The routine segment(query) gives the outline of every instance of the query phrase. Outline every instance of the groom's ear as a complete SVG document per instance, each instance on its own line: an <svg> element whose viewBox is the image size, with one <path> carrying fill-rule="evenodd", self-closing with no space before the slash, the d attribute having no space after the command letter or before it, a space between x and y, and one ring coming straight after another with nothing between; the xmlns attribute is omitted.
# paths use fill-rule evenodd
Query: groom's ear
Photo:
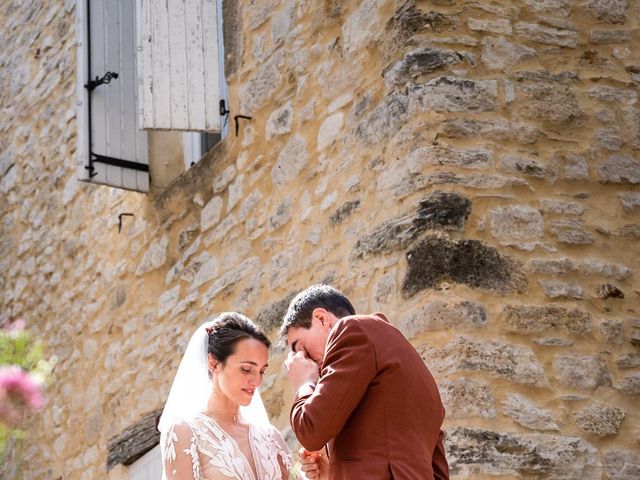
<svg viewBox="0 0 640 480"><path fill-rule="evenodd" d="M331 328L331 317L330 312L323 308L320 307L313 310L312 315L312 319L314 318L319 321L323 329L328 330Z"/></svg>

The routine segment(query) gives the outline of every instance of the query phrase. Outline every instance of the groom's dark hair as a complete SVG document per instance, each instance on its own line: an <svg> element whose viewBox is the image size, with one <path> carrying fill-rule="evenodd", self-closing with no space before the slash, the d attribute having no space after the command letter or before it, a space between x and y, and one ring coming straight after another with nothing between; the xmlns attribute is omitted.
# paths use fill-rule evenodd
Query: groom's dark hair
<svg viewBox="0 0 640 480"><path fill-rule="evenodd" d="M284 337L290 328L294 327L307 329L311 327L313 310L317 308L323 308L340 318L351 315L355 315L355 310L349 299L341 292L335 288L324 284L318 284L309 287L296 295L290 303L287 311L283 319L283 323L280 330L280 338Z"/></svg>

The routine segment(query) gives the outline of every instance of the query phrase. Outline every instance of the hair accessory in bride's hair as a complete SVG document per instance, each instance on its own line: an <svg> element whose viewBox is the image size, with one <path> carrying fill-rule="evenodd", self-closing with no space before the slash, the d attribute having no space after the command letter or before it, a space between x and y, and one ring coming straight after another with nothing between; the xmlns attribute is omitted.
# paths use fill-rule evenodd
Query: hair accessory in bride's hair
<svg viewBox="0 0 640 480"><path fill-rule="evenodd" d="M205 329L208 335L210 335L215 332L216 328L214 326L210 326Z"/></svg>

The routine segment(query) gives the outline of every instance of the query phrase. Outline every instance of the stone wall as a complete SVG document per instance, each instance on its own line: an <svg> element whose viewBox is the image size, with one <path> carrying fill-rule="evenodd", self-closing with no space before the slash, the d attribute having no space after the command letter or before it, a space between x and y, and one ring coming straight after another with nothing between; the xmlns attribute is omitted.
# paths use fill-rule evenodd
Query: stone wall
<svg viewBox="0 0 640 480"><path fill-rule="evenodd" d="M0 8L0 169L2 317L24 317L59 359L45 412L31 421L23 454L25 479L125 478L125 466L106 472L107 442L163 404L180 356L194 327L217 312L235 309L257 319L273 336L287 302L296 291L313 282L329 282L346 291L360 312L383 310L414 343L437 378L447 410L446 445L454 478L530 478L631 479L640 476L640 319L637 277L640 266L640 106L639 4L625 0L417 1L228 1L224 14L234 17L235 40L227 66L232 113L254 117L168 188L145 195L78 183L75 179L75 94L74 1L7 1ZM282 373L283 350L277 348L262 392L275 423L286 432L290 394ZM15 457L3 467L10 479L19 464Z"/></svg>

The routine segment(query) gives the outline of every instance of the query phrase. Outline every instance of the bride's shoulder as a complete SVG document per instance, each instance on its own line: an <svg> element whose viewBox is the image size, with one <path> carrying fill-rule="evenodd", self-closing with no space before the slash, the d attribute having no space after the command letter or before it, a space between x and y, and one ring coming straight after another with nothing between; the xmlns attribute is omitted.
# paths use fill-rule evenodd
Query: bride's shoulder
<svg viewBox="0 0 640 480"><path fill-rule="evenodd" d="M197 417L193 417L185 418L180 417L174 419L168 424L167 428L167 432L184 433L192 432L197 423Z"/></svg>

